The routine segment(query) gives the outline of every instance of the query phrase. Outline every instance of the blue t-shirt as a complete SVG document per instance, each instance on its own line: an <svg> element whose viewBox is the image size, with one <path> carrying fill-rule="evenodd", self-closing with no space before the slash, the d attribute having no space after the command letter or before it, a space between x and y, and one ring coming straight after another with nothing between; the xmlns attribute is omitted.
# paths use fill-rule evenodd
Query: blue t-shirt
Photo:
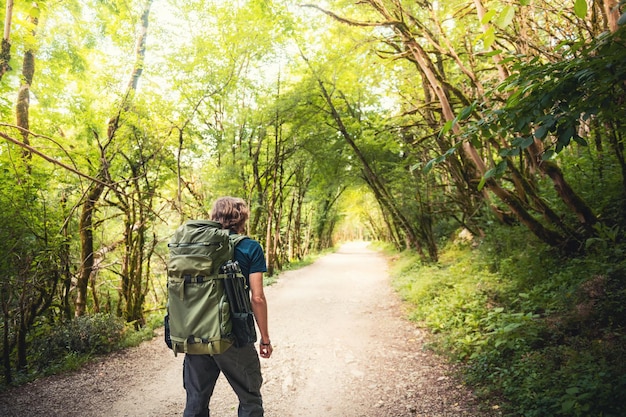
<svg viewBox="0 0 626 417"><path fill-rule="evenodd" d="M246 281L249 281L249 274L257 272L266 272L267 270L264 253L262 248L258 241L250 238L247 238L240 241L235 248L234 258L239 264L243 274L246 278Z"/></svg>

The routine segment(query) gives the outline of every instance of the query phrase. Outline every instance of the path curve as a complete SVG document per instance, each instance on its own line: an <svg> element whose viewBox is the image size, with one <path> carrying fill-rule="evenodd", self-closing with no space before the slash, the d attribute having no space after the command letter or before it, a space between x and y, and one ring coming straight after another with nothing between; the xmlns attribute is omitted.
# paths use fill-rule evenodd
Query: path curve
<svg viewBox="0 0 626 417"><path fill-rule="evenodd" d="M272 358L261 361L264 379L263 393L267 417L451 417L455 416L494 417L496 411L480 412L471 393L449 374L449 369L438 357L423 349L424 332L402 318L402 304L390 288L385 257L369 250L363 241L344 244L336 253L322 257L310 266L281 274L277 283L265 289L269 307L270 329L274 350ZM0 395L0 416L127 417L181 416L184 405L184 391L182 387L182 354L175 358L158 337L135 348L111 355L74 373L42 379ZM211 417L236 416L237 400L224 378L220 377L211 404Z"/></svg>

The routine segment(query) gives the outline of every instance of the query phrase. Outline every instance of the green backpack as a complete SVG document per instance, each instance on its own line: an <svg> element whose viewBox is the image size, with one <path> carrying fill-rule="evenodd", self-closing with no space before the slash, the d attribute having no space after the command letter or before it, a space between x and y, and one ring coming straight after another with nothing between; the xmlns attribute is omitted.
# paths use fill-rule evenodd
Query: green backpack
<svg viewBox="0 0 626 417"><path fill-rule="evenodd" d="M246 335L247 339L242 341L235 337L242 332L240 324L233 328L233 319L244 320L248 327L242 331L248 334L250 322L254 333L254 322L245 280L237 263L233 261L234 248L238 242L247 236L229 235L229 231L221 228L221 223L205 220L190 220L177 229L168 245L170 252L167 268L168 305L166 319L166 342L173 350L175 355L179 352L190 354L221 354L232 346L253 342L256 338L256 333Z"/></svg>

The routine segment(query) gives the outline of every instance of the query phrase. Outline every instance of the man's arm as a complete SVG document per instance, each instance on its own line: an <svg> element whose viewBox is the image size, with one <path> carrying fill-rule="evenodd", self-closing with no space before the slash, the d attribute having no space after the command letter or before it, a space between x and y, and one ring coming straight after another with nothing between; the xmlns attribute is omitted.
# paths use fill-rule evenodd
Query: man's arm
<svg viewBox="0 0 626 417"><path fill-rule="evenodd" d="M259 351L261 357L268 358L271 356L273 350L271 345L268 327L268 316L267 303L264 292L263 285L263 273L261 272L250 273L249 278L251 293L251 303L254 314L261 336Z"/></svg>

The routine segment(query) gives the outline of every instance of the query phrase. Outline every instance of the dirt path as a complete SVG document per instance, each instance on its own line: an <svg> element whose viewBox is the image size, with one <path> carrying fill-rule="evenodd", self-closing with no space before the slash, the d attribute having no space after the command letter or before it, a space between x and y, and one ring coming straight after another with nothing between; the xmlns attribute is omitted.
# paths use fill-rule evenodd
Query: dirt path
<svg viewBox="0 0 626 417"><path fill-rule="evenodd" d="M270 313L270 324L274 353L271 359L262 361L264 380L263 392L267 417L407 417L411 416L446 417L460 416L491 417L495 415L478 411L470 392L447 374L448 370L437 357L422 349L423 332L401 318L401 304L389 288L385 258L367 250L364 243L352 243L343 246L338 252L324 257L306 268L281 274L279 282L266 289ZM149 417L182 415L184 392L182 388L182 355L175 358L159 338L122 353L116 353L75 373L43 379L0 395L0 416L64 416L71 417L110 416ZM236 416L237 400L224 378L219 379L211 404L211 417Z"/></svg>

